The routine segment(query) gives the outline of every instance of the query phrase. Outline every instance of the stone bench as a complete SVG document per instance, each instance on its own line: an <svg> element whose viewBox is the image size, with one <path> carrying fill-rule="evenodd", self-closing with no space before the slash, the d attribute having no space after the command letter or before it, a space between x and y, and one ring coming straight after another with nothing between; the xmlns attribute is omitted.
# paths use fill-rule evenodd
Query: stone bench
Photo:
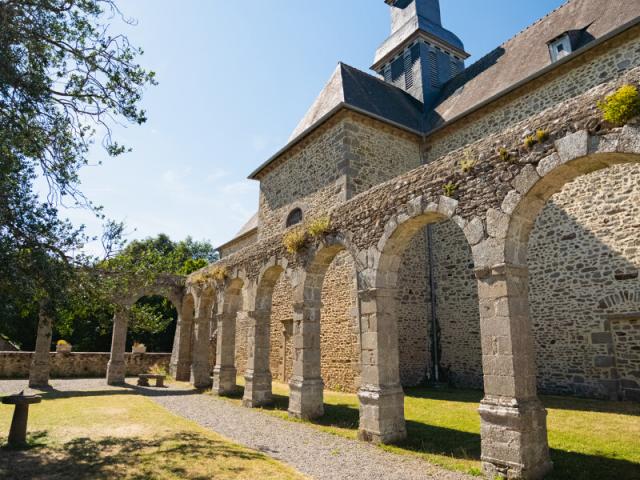
<svg viewBox="0 0 640 480"><path fill-rule="evenodd" d="M150 378L155 380L155 387L164 387L164 381L166 377L165 375L157 374L141 374L138 376L138 380L137 384L140 386L150 386L149 382Z"/></svg>
<svg viewBox="0 0 640 480"><path fill-rule="evenodd" d="M18 394L2 397L2 403L15 406L8 438L8 443L10 447L22 447L26 445L26 437L29 405L42 402L40 395L26 395L22 392Z"/></svg>

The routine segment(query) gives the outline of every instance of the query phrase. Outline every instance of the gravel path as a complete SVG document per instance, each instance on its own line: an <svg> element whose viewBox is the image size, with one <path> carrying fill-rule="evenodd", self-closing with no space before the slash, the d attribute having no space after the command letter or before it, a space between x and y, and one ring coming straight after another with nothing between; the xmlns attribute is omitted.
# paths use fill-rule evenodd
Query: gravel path
<svg viewBox="0 0 640 480"><path fill-rule="evenodd" d="M461 480L473 478L463 474L447 471L414 457L398 455L386 452L374 446L322 432L310 426L277 418L261 412L235 405L228 401L209 395L196 394L193 390L177 387L161 390L149 389L131 386L125 387L107 387L101 379L93 380L58 380L52 382L52 388L61 391L112 390L117 389L135 391L148 396L172 412L189 419L238 443L262 452L293 467L312 478L320 480L343 480L352 479L381 480ZM26 381L0 381L0 392L15 391L24 388Z"/></svg>

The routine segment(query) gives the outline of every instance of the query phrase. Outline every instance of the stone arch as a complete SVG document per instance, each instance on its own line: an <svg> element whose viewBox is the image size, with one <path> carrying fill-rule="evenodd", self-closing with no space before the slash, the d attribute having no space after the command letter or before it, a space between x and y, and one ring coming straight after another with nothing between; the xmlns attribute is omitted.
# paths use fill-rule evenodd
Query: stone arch
<svg viewBox="0 0 640 480"><path fill-rule="evenodd" d="M536 219L550 197L561 190L563 186L582 175L606 168L615 164L640 162L640 151L624 151L624 137L613 134L606 139L590 136L585 130L566 137L556 143L557 152L542 160L536 168L530 167L524 169L519 178L521 186L509 193L501 209L509 217L504 227L496 226L496 238L504 233L504 262L519 265L526 265L527 243ZM621 143L623 147L618 151L608 151Z"/></svg>
<svg viewBox="0 0 640 480"><path fill-rule="evenodd" d="M457 201L447 197L440 197L437 202L428 202L422 197L417 197L398 208L399 212L388 221L376 249L368 251L368 263L374 265L362 274L363 280L359 294L362 337L362 384L358 395L361 402L359 436L364 439L376 442L391 443L406 438L404 414L404 396L400 381L398 337L395 291L402 254L416 234L425 226L453 218L457 207Z"/></svg>
<svg viewBox="0 0 640 480"><path fill-rule="evenodd" d="M272 306L274 290L279 279L283 276L288 277L286 259L276 259L272 257L262 268L257 280L253 303L253 309L247 313L248 317L247 348L247 368L245 374L245 390L243 398L243 405L250 407L262 406L272 402L272 376L270 368L270 355L271 345L270 338Z"/></svg>
<svg viewBox="0 0 640 480"><path fill-rule="evenodd" d="M498 474L531 478L542 478L552 467L549 457L546 423L546 412L537 396L534 340L529 310L528 285L527 249L529 238L537 217L550 197L565 185L579 176L617 164L640 161L637 135L629 126L619 131L603 136L591 136L586 130L571 134L555 142L556 152L541 160L537 166L526 165L512 183L514 189L507 194L500 209L489 209L486 214L486 233L476 239L473 249L479 291L485 396L479 409L482 423L482 456L485 473L490 476ZM509 442L514 447L507 452L499 446Z"/></svg>
<svg viewBox="0 0 640 480"><path fill-rule="evenodd" d="M349 250L340 236L331 236L324 241L314 249L308 253L307 261L301 274L302 281L298 283L294 282L294 308L293 331L294 359L292 376L289 384L290 388L289 411L290 415L301 418L311 419L321 417L324 411L323 402L323 391L324 385L321 373L321 327L320 323L322 307L322 288L326 273L334 258L341 252Z"/></svg>
<svg viewBox="0 0 640 480"><path fill-rule="evenodd" d="M218 290L217 309L217 337L216 360L213 377L213 391L219 395L233 394L237 389L236 383L235 350L235 331L238 318L243 311L244 289L246 282L246 277L242 272L226 282L225 287Z"/></svg>
<svg viewBox="0 0 640 480"><path fill-rule="evenodd" d="M112 341L110 357L107 367L106 379L108 384L112 385L124 383L126 371L125 360L125 352L129 315L129 309L141 298L147 296L161 296L167 298L174 306L178 313L178 321L176 327L176 338L178 338L181 322L183 288L184 282L182 277L171 275L160 275L154 282L148 285L134 285L131 290L113 300L116 305L114 315ZM174 343L170 365L173 374L176 378L184 379L174 371L178 364L187 364L186 380L188 380L188 351L180 350L174 339ZM187 355L187 360L182 362L183 354Z"/></svg>

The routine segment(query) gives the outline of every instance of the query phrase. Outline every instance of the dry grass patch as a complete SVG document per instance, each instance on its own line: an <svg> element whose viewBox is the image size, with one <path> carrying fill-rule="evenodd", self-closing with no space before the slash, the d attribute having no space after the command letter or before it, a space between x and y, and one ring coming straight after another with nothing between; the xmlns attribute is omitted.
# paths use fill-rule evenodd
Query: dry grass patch
<svg viewBox="0 0 640 480"><path fill-rule="evenodd" d="M134 394L114 394L110 391L75 397L62 394L58 396L47 396L42 403L31 407L29 423L30 433L30 448L20 451L0 448L0 479L85 479L89 480L124 479L247 479L298 480L306 477L258 452L236 445L188 420L172 414L151 400ZM4 445L11 417L11 407L0 406L0 441Z"/></svg>

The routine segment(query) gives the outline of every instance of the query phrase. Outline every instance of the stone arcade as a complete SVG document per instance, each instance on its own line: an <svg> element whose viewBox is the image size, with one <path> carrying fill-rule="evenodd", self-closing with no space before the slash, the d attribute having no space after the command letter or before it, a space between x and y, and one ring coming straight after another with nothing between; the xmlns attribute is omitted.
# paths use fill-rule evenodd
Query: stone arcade
<svg viewBox="0 0 640 480"><path fill-rule="evenodd" d="M210 386L209 337L215 325L217 340L212 389L221 396L236 390L236 375L245 375L244 406L255 407L271 402L273 377L290 383L289 414L310 419L323 415L323 388L358 391L361 440L390 443L406 437L402 386L442 380L460 386L485 388L480 408L483 470L489 475L537 479L550 470L545 411L537 397L537 391L640 400L640 247L640 125L636 120L617 128L604 122L596 103L624 84L640 84L640 1L571 0L469 67L463 42L442 25L438 0L385 0L391 11L392 33L376 52L372 76L341 63L284 148L249 176L260 182L259 211L234 239L220 247L221 261L169 287L171 298L180 312L172 360L172 373L201 387ZM292 254L283 247L283 234L324 217L330 218L330 230ZM121 381L126 323L116 314L108 381ZM525 138L540 132L536 145L525 146Z"/></svg>

